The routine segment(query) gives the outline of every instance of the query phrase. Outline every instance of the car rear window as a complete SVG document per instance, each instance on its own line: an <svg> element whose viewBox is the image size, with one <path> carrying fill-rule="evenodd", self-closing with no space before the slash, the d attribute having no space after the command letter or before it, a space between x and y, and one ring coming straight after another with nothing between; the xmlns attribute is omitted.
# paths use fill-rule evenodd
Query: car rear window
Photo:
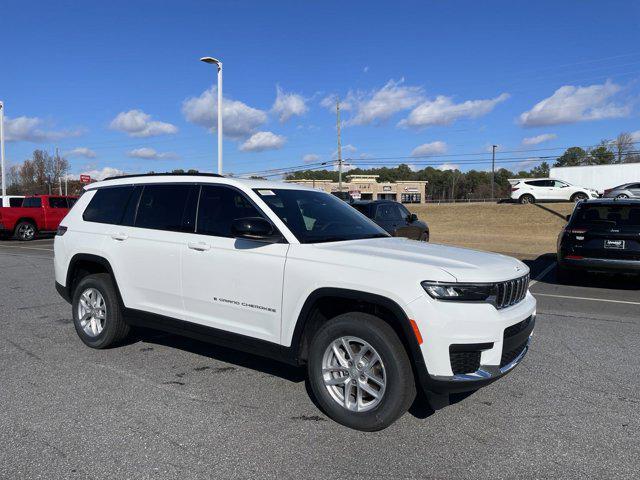
<svg viewBox="0 0 640 480"><path fill-rule="evenodd" d="M579 227L602 227L606 228L619 227L640 228L640 206L622 205L597 205L583 205L577 208L572 218L571 225Z"/></svg>
<svg viewBox="0 0 640 480"><path fill-rule="evenodd" d="M83 217L84 221L112 224L120 224L126 206L134 186L122 186L120 187L107 187L98 189L85 210Z"/></svg>

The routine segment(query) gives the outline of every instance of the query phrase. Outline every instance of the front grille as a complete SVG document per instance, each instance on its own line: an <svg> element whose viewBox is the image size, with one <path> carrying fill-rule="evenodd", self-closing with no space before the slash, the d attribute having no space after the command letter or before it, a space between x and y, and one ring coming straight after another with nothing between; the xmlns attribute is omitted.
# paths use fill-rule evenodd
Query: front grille
<svg viewBox="0 0 640 480"><path fill-rule="evenodd" d="M529 274L516 279L498 283L496 285L496 299L495 304L497 309L500 309L508 307L520 302L525 298L528 289L529 281Z"/></svg>
<svg viewBox="0 0 640 480"><path fill-rule="evenodd" d="M452 370L454 374L466 374L476 372L480 366L481 351L469 351L467 352L450 352L450 359Z"/></svg>
<svg viewBox="0 0 640 480"><path fill-rule="evenodd" d="M523 331L527 329L533 319L532 315L524 320L505 329L504 332L504 338L506 339L514 336Z"/></svg>
<svg viewBox="0 0 640 480"><path fill-rule="evenodd" d="M527 345L528 339L525 340L517 346L508 350L503 350L501 358L500 367L501 369L507 365L517 358L522 352Z"/></svg>

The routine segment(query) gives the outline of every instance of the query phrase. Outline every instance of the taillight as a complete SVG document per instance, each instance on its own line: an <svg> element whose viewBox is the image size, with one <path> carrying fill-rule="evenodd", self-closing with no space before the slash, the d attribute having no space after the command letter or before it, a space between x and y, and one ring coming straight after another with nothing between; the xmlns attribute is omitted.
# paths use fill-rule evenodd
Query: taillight
<svg viewBox="0 0 640 480"><path fill-rule="evenodd" d="M605 195L612 191L614 189L605 189L603 193Z"/></svg>
<svg viewBox="0 0 640 480"><path fill-rule="evenodd" d="M56 236L61 236L65 234L67 230L67 227L65 226L59 225L56 231Z"/></svg>
<svg viewBox="0 0 640 480"><path fill-rule="evenodd" d="M584 258L583 256L575 255L567 255L565 258L567 259L580 260Z"/></svg>
<svg viewBox="0 0 640 480"><path fill-rule="evenodd" d="M518 187L511 187L511 192L514 192L518 190L520 188Z"/></svg>

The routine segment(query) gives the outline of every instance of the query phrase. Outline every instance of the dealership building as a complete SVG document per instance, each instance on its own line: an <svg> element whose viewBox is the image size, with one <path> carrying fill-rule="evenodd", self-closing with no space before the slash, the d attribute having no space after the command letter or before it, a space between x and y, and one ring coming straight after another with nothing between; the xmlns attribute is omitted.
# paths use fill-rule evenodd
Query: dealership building
<svg viewBox="0 0 640 480"><path fill-rule="evenodd" d="M358 200L394 200L403 203L425 203L427 181L412 181L378 182L378 175L346 175L347 181L342 183L342 191L350 194L353 199ZM339 184L330 180L314 180L302 179L300 180L290 180L289 182L295 183L315 188L331 193L335 193L339 191Z"/></svg>

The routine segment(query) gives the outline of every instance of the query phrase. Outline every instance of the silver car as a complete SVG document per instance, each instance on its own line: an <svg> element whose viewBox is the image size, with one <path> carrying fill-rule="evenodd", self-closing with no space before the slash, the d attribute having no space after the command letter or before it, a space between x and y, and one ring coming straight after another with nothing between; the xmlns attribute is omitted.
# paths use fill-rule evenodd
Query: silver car
<svg viewBox="0 0 640 480"><path fill-rule="evenodd" d="M603 196L605 198L619 198L623 199L630 198L640 198L640 182L633 183L629 183L618 186L611 189L605 189Z"/></svg>

